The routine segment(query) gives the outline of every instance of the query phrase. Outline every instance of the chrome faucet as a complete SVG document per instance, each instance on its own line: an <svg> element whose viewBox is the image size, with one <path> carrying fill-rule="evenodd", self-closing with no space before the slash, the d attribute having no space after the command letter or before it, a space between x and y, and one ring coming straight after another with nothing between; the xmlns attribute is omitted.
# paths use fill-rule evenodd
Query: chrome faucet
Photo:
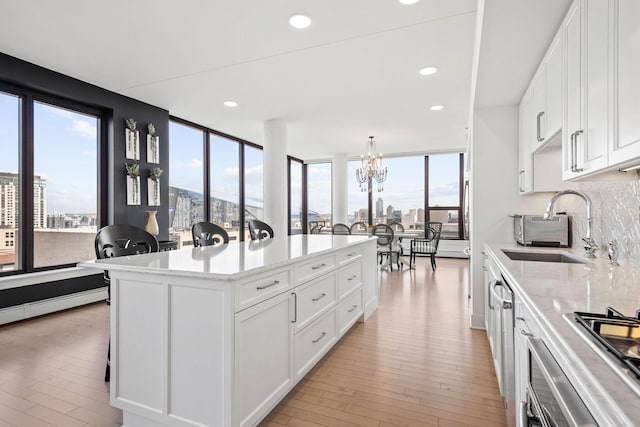
<svg viewBox="0 0 640 427"><path fill-rule="evenodd" d="M592 201L585 193L573 190L565 190L555 194L551 199L549 203L546 211L543 216L543 219L549 220L552 214L553 206L557 199L562 196L568 194L576 195L581 198L586 202L587 228L586 236L582 238L586 255L589 258L595 258L595 251L597 250L597 246L592 237Z"/></svg>

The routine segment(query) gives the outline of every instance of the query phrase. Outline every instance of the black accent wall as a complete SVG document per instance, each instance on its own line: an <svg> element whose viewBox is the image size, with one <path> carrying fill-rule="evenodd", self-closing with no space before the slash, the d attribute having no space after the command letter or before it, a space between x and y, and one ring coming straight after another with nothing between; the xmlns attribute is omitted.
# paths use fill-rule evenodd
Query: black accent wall
<svg viewBox="0 0 640 427"><path fill-rule="evenodd" d="M100 131L108 143L98 152L103 176L98 182L106 182L106 188L101 188L102 196L99 201L100 226L117 223L129 224L145 228L145 210L157 210L157 216L160 232L158 236L159 241L168 239L169 155L169 112L165 110L27 62L0 52L0 82L10 84L62 98L96 108L104 112L105 119L104 128ZM0 308L8 307L97 288L105 285L101 273L91 276L20 287L0 291ZM141 206L126 205L125 132L127 118L135 118L140 134ZM164 172L160 179L162 206L147 207L147 173L151 166L160 166ZM147 126L152 122L160 139L160 165L146 163ZM76 159L73 153L69 153L69 163Z"/></svg>

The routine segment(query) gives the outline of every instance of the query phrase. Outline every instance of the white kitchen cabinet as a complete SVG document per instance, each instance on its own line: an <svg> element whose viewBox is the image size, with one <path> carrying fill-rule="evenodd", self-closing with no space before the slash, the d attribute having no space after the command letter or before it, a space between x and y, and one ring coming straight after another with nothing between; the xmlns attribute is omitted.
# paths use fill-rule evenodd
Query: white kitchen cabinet
<svg viewBox="0 0 640 427"><path fill-rule="evenodd" d="M563 179L572 179L591 174L608 167L608 148L611 136L610 129L610 98L611 88L609 76L609 48L610 26L608 1L576 0L570 8L563 24L565 61L565 88L564 95L565 119L563 129Z"/></svg>
<svg viewBox="0 0 640 427"><path fill-rule="evenodd" d="M518 298L514 296L514 313L515 317L514 326L514 339L515 391L516 427L529 427L524 421L524 416L527 410L527 387L529 383L529 360L528 339L539 335L539 326L522 301Z"/></svg>
<svg viewBox="0 0 640 427"><path fill-rule="evenodd" d="M529 128L529 133L531 152L535 151L546 142L546 125L547 83L546 63L544 61L539 68L531 83L530 90L530 107L528 112Z"/></svg>
<svg viewBox="0 0 640 427"><path fill-rule="evenodd" d="M612 26L614 34L612 38L615 43L612 48L614 68L614 85L617 96L614 103L614 110L615 124L614 129L615 135L609 151L609 160L611 165L619 164L640 158L640 37L640 2L636 0L618 0L613 2L612 13Z"/></svg>
<svg viewBox="0 0 640 427"><path fill-rule="evenodd" d="M291 293L286 292L238 313L235 317L235 385L236 416L237 424L241 426L254 426L261 420L265 411L273 407L287 393L294 383L292 316L294 299Z"/></svg>
<svg viewBox="0 0 640 427"><path fill-rule="evenodd" d="M528 194L533 191L532 166L531 143L531 121L529 121L531 109L531 92L527 90L519 106L519 124L518 159L518 186L520 194Z"/></svg>
<svg viewBox="0 0 640 427"><path fill-rule="evenodd" d="M551 44L546 57L546 108L543 120L544 137L547 142L561 131L562 125L562 32L559 31Z"/></svg>

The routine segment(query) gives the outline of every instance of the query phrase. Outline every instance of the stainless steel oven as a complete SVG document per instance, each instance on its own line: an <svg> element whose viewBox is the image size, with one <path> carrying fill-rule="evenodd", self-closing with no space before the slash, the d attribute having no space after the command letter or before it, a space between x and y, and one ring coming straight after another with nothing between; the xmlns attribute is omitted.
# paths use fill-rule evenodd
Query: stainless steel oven
<svg viewBox="0 0 640 427"><path fill-rule="evenodd" d="M521 410L521 425L526 426L557 427L597 427L598 425L556 361L544 343L541 339L532 337L528 339L529 345L529 383L527 389L527 405Z"/></svg>

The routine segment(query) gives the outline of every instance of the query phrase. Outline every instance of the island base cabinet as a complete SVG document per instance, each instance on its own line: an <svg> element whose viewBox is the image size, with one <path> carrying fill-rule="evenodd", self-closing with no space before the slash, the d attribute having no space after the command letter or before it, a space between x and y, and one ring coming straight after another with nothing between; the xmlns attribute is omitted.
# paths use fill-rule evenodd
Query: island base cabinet
<svg viewBox="0 0 640 427"><path fill-rule="evenodd" d="M232 425L245 426L255 426L264 415L280 401L293 385L294 380L293 363L293 334L291 316L293 309L293 296L287 292L236 314L235 319L235 406L235 421Z"/></svg>
<svg viewBox="0 0 640 427"><path fill-rule="evenodd" d="M336 340L336 310L331 310L322 317L296 335L295 342L295 360L296 380L301 379L316 363L334 344Z"/></svg>

